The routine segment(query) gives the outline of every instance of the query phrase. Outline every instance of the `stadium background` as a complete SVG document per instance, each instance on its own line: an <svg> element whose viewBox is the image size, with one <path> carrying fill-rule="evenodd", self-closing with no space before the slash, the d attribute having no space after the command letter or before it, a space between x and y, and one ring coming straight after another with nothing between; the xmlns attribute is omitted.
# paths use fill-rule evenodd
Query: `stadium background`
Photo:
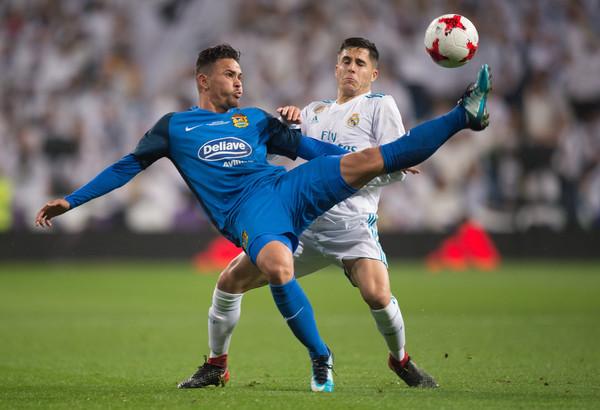
<svg viewBox="0 0 600 410"><path fill-rule="evenodd" d="M322 408L326 409L399 408L597 408L599 403L600 323L600 79L599 0L378 1L172 0L4 0L0 2L0 409L29 408ZM241 49L245 83L244 105L256 105L272 111L279 105L334 97L334 56L343 37L359 35L372 39L382 52L381 75L373 89L395 96L407 128L452 106L483 61L493 67L495 87L490 103L493 124L482 133L461 132L421 167L422 173L386 190L381 206L380 231L390 259L390 279L406 320L409 351L443 386L432 393L404 388L385 367L385 350L364 303L337 268L301 279L316 312L321 333L336 353L336 393L327 397L308 393L306 352L285 326L265 287L244 296L244 311L230 350L232 379L228 388L181 392L174 387L200 363L207 346L205 317L216 276L200 275L190 259L217 236L169 162L161 159L127 186L59 218L51 231L33 228L34 214L45 201L71 191L127 152L161 114L195 104L193 66L199 49L225 41ZM421 258L452 238L467 219L482 224L506 259L496 270L428 273ZM480 48L473 62L457 70L441 69L431 62L422 47L423 32L434 16L454 11L468 16L480 30Z"/></svg>
<svg viewBox="0 0 600 410"><path fill-rule="evenodd" d="M65 195L133 148L137 140L165 112L184 109L196 103L193 68L198 49L226 41L241 50L245 79L244 105L256 105L271 111L283 104L304 105L312 100L335 97L333 74L336 50L343 37L360 35L374 40L381 52L381 76L373 89L395 96L407 128L452 106L483 61L492 65L496 89L490 102L493 124L483 133L463 132L420 168L423 173L386 189L381 204L379 226L382 233L448 233L465 219L475 219L493 234L517 234L542 230L550 233L597 232L600 225L600 73L599 9L597 1L418 1L187 1L106 1L4 1L0 7L0 62L0 231L15 234L38 232L33 226L34 214L47 199ZM214 235L207 220L170 163L163 159L126 187L70 213L58 220L53 232L78 233L126 231L139 234L193 233L200 238ZM458 70L443 69L432 63L423 48L423 32L432 17L450 10L460 10L480 28L480 48L473 62Z"/></svg>

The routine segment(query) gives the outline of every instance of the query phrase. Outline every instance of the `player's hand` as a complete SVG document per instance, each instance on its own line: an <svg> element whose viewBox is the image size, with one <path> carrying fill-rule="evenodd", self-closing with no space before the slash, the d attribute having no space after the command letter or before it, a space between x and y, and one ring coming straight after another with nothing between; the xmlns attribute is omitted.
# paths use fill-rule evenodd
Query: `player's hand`
<svg viewBox="0 0 600 410"><path fill-rule="evenodd" d="M301 111L299 107L289 105L289 106L280 107L276 110L281 116L284 121L288 124L294 124L298 125L301 124Z"/></svg>
<svg viewBox="0 0 600 410"><path fill-rule="evenodd" d="M70 209L70 204L64 199L56 199L46 203L40 210L37 214L35 221L35 225L41 227L51 227L52 225L51 219L55 217L64 213Z"/></svg>
<svg viewBox="0 0 600 410"><path fill-rule="evenodd" d="M402 170L402 172L406 174L411 173L409 174L415 175L420 174L420 170L416 168L407 168Z"/></svg>

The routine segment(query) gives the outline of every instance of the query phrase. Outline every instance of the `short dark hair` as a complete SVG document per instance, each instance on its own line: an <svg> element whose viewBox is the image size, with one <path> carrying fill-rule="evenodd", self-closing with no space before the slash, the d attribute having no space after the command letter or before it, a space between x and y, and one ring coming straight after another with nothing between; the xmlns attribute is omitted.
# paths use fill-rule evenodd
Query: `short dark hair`
<svg viewBox="0 0 600 410"><path fill-rule="evenodd" d="M357 37L352 37L344 40L341 45L338 54L339 54L344 50L351 48L363 48L369 50L369 55L372 60L375 64L379 61L379 53L374 43L365 38Z"/></svg>
<svg viewBox="0 0 600 410"><path fill-rule="evenodd" d="M239 63L240 57L240 52L228 44L222 44L212 47L208 48L200 52L198 55L196 63L196 74L207 68L210 65L221 59L233 59Z"/></svg>

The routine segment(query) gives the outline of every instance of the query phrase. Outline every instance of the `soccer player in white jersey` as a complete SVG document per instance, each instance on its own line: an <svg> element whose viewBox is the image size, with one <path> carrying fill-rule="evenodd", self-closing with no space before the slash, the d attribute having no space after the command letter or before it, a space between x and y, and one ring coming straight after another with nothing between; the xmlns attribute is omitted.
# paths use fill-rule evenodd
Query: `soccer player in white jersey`
<svg viewBox="0 0 600 410"><path fill-rule="evenodd" d="M430 388L438 386L433 378L413 363L405 349L405 334L403 318L397 300L391 293L386 258L378 240L377 225L377 209L382 185L403 177L403 172L377 178L350 198L336 205L316 220L302 235L295 256L296 277L307 275L333 263L341 267L352 284L358 288L362 297L369 307L377 326L389 349L388 366L410 386ZM378 50L371 41L361 38L348 38L342 44L338 53L335 74L337 85L337 99L312 102L301 111L292 105L278 109L284 119L291 123L301 123L302 133L327 142L336 144L352 152L386 143L405 133L401 117L393 97L371 92L371 85L378 77ZM232 333L240 315L243 292L267 283L241 253L221 274L214 292L208 320L210 356L208 360L186 387L200 387L222 384L228 379L227 355Z"/></svg>

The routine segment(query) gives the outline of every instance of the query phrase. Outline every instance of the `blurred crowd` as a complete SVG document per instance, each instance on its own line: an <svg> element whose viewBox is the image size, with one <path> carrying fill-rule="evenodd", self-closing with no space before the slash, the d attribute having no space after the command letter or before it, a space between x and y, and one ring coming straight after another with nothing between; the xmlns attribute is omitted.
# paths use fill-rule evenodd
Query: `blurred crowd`
<svg viewBox="0 0 600 410"><path fill-rule="evenodd" d="M197 104L193 70L198 50L226 41L241 50L245 84L244 105L255 105L272 112L282 104L304 105L316 99L335 98L334 66L339 45L345 37L364 36L375 42L381 54L380 76L373 89L395 97L407 129L453 106L484 61L492 67L495 88L489 104L493 124L482 133L462 132L419 168L421 173L386 189L380 206L380 229L391 231L446 231L466 219L475 219L492 232L511 232L538 229L600 229L600 24L599 0L490 0L486 1L342 0L3 0L0 7L0 230L31 230L35 212L48 199L67 194L132 149L140 137L166 112L181 110ZM164 158L134 179L129 185L67 214L56 225L63 231L127 229L136 231L203 230L210 224L169 161ZM481 45L472 63L457 69L436 67L423 48L424 30L435 16L451 12L466 15L478 28Z"/></svg>

